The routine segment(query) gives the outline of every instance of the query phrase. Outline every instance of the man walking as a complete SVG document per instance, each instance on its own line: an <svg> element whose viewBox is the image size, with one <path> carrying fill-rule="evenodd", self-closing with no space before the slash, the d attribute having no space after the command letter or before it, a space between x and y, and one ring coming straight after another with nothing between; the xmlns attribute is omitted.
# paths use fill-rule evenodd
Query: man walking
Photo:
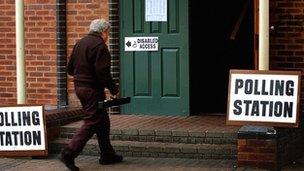
<svg viewBox="0 0 304 171"><path fill-rule="evenodd" d="M108 88L112 94L118 96L119 91L112 78L110 73L111 57L107 45L104 43L108 40L110 25L105 19L96 19L91 22L89 34L83 38L74 46L68 66L68 74L74 76L74 80L75 92L81 103L85 116L83 120L84 122L79 131L77 131L68 145L61 152L60 160L72 171L77 171L80 169L75 164L74 160L82 151L88 140L96 133L101 154L99 161L100 164L110 164L120 162L124 159L122 156L116 154L110 142L109 134L110 132L110 121L108 113L105 109L98 109L98 101L101 101L105 99L104 89Z"/></svg>

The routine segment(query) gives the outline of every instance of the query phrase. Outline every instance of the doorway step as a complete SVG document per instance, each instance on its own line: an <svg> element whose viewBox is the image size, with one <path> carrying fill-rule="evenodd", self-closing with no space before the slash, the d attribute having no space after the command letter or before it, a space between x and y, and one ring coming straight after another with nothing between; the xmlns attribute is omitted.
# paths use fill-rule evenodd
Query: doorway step
<svg viewBox="0 0 304 171"><path fill-rule="evenodd" d="M111 140L116 152L124 156L135 157L148 157L171 158L184 158L207 159L236 159L237 153L237 132L239 127L225 125L225 116L197 116L183 117L161 116L126 115L110 115L111 123ZM51 153L58 154L63 147L68 143L76 131L80 128L82 121L78 121L60 127L60 133L58 138L50 142L49 147L49 152ZM94 135L85 147L82 154L89 155L99 155L99 150L97 140Z"/></svg>

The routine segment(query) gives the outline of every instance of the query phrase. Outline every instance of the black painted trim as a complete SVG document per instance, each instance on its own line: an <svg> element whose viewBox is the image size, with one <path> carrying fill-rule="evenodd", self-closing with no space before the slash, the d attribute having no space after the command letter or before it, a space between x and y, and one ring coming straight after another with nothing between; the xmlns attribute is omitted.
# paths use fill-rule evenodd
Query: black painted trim
<svg viewBox="0 0 304 171"><path fill-rule="evenodd" d="M56 36L57 56L57 107L60 108L64 107L68 105L67 88L67 74L66 70L67 60L67 31L66 26L67 28L66 19L66 8L67 10L66 4L66 0L56 0Z"/></svg>

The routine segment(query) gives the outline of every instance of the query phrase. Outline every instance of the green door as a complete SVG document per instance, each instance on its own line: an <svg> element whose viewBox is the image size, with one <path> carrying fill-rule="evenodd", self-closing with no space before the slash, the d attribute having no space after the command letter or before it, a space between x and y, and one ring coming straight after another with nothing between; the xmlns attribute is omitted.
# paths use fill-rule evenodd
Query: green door
<svg viewBox="0 0 304 171"><path fill-rule="evenodd" d="M145 21L145 0L120 0L120 56L121 66L120 70L121 80L120 85L122 95L132 97L131 103L127 105L122 105L122 113L127 114L171 115L189 116L189 51L188 28L188 0L167 0L167 20L163 21L149 22ZM125 37L158 37L158 51L125 51Z"/></svg>

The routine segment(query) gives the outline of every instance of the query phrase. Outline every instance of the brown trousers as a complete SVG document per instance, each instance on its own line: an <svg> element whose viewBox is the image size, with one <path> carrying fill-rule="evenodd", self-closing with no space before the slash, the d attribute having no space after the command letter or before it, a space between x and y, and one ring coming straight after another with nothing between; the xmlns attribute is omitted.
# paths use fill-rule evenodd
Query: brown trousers
<svg viewBox="0 0 304 171"><path fill-rule="evenodd" d="M76 158L82 151L88 140L96 133L100 150L102 155L107 155L114 154L115 152L110 142L110 136L109 138L110 130L110 121L108 113L105 109L98 109L98 101L103 100L105 98L103 89L97 89L86 87L80 87L76 86L75 88L76 94L80 101L85 114L85 116L83 120L84 122L80 129L76 133L68 145L68 150L72 153L72 157Z"/></svg>

